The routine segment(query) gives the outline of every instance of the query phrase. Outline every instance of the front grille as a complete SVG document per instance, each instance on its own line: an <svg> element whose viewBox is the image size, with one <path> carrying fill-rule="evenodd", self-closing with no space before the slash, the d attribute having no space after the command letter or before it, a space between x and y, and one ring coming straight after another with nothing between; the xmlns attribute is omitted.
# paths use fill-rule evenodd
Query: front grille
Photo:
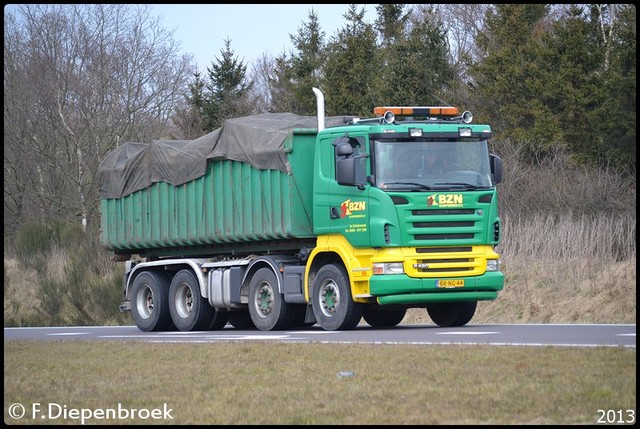
<svg viewBox="0 0 640 429"><path fill-rule="evenodd" d="M416 248L416 255L410 259L405 267L409 276L426 277L435 277L445 275L471 276L480 274L484 269L484 254L479 249L468 246L454 246L452 247Z"/></svg>
<svg viewBox="0 0 640 429"><path fill-rule="evenodd" d="M475 222L471 221L447 221L443 222L414 222L413 225L416 228L428 228L449 227L470 227L474 226Z"/></svg>
<svg viewBox="0 0 640 429"><path fill-rule="evenodd" d="M462 233L458 234L452 233L447 234L415 234L414 237L415 239L420 241L437 240L447 240L466 239L470 239L474 238L474 234L469 233L463 234Z"/></svg>
<svg viewBox="0 0 640 429"><path fill-rule="evenodd" d="M458 243L474 241L480 242L478 233L481 232L482 224L482 220L474 209L458 209L451 208L447 209L433 209L429 210L417 209L407 211L406 225L407 227L406 231L411 240L408 244L417 246L431 244L437 245L439 244L454 245Z"/></svg>
<svg viewBox="0 0 640 429"><path fill-rule="evenodd" d="M472 252L472 246L459 246L457 247L440 247L418 248L416 250L417 253L445 253Z"/></svg>
<svg viewBox="0 0 640 429"><path fill-rule="evenodd" d="M471 215L475 214L475 209L446 209L428 210L418 209L416 210L412 210L411 214L415 216L432 216L453 215Z"/></svg>

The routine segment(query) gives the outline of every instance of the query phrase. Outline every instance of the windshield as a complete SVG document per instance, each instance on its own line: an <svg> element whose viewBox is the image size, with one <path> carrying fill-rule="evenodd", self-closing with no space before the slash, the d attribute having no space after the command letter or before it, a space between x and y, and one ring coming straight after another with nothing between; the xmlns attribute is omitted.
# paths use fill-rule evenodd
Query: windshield
<svg viewBox="0 0 640 429"><path fill-rule="evenodd" d="M374 141L374 150L376 186L385 189L432 189L477 189L492 187L488 148L486 140L475 141Z"/></svg>

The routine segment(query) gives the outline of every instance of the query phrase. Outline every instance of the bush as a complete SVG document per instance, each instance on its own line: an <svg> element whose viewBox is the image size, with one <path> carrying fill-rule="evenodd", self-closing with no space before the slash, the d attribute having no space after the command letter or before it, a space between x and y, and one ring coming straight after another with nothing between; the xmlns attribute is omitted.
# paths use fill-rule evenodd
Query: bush
<svg viewBox="0 0 640 429"><path fill-rule="evenodd" d="M72 250L77 249L85 243L85 236L80 226L68 223L58 220L49 221L41 220L36 220L24 224L19 230L16 239L15 246L16 258L21 265L26 268L31 268L41 273L46 269L48 257L56 247L66 250Z"/></svg>
<svg viewBox="0 0 640 429"><path fill-rule="evenodd" d="M60 222L37 221L25 224L18 234L15 249L16 261L5 258L5 283L4 288L5 326L49 326L123 324L128 318L119 312L118 307L122 298L122 266L110 261L110 253L101 247L95 235L83 233L80 227Z"/></svg>

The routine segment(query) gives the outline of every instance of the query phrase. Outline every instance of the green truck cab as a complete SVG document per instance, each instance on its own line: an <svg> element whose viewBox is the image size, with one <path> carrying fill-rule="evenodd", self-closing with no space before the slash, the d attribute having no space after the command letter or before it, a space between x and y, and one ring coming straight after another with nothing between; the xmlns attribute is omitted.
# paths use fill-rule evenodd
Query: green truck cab
<svg viewBox="0 0 640 429"><path fill-rule="evenodd" d="M314 88L318 101L317 126L309 127L309 118L253 116L227 122L209 137L187 142L163 142L151 151L144 145L116 151L100 167L103 243L125 262L122 311L130 311L140 330L196 330L255 327L261 330L277 330L317 324L325 330L353 329L363 320L374 328L397 326L410 308L425 308L433 322L440 326L463 326L473 318L478 301L495 300L505 284L495 247L500 243L501 232L496 185L502 180L502 160L489 152L490 126L473 124L471 114L452 107L376 107L373 118L325 118L323 93ZM195 168L169 163L164 146L199 160L201 173L191 173ZM151 171L189 171L191 176L176 178L139 172L143 164L155 165ZM161 153L156 159L146 152Z"/></svg>

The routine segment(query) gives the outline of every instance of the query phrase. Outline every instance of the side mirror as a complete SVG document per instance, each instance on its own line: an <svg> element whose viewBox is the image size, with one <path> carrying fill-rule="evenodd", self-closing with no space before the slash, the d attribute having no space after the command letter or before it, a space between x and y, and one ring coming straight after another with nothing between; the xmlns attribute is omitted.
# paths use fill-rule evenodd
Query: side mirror
<svg viewBox="0 0 640 429"><path fill-rule="evenodd" d="M336 180L340 185L355 186L362 190L366 181L365 173L366 169L365 160L369 155L359 153L358 149L361 144L358 138L352 138L345 136L337 138L333 143L335 147L336 161Z"/></svg>
<svg viewBox="0 0 640 429"><path fill-rule="evenodd" d="M339 143L336 147L336 155L341 156L348 157L354 154L354 148L348 142L346 143Z"/></svg>
<svg viewBox="0 0 640 429"><path fill-rule="evenodd" d="M338 184L343 185L356 186L356 159L352 157L348 158L340 159L337 161L336 178Z"/></svg>
<svg viewBox="0 0 640 429"><path fill-rule="evenodd" d="M493 183L496 184L501 183L502 179L502 160L499 156L495 155L490 155L490 166L492 174L493 179Z"/></svg>

